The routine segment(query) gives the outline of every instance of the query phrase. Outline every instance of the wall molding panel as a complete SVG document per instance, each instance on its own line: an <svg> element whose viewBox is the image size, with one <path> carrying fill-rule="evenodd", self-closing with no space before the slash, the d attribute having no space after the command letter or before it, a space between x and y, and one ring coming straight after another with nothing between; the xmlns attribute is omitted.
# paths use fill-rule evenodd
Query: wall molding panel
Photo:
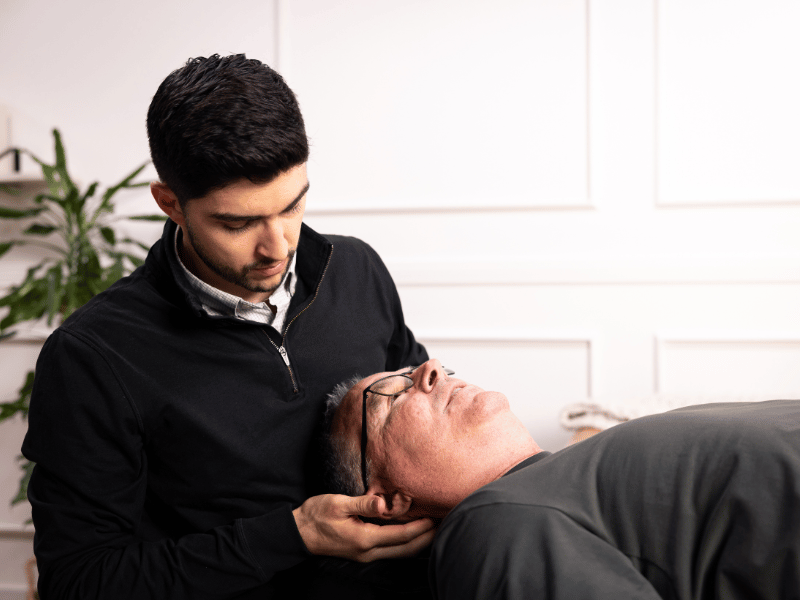
<svg viewBox="0 0 800 600"><path fill-rule="evenodd" d="M481 261L430 257L423 260L384 256L384 260L398 285L413 286L497 285L652 284L718 284L737 283L770 284L800 283L800 256L727 257L614 257L605 259L575 258L521 259L514 257ZM11 273L22 272L29 263L14 265L8 260L7 268L0 273L0 290L7 290L18 282Z"/></svg>
<svg viewBox="0 0 800 600"><path fill-rule="evenodd" d="M315 198L315 202L308 206L305 213L314 216L351 215L375 215L390 216L394 214L414 214L468 212L500 212L524 210L538 211L543 210L553 211L568 210L591 210L595 208L591 200L588 196L553 199L543 198L535 199L520 196L520 197L502 197L488 206L484 200L463 198L447 198L421 199L417 198L393 199L388 202L384 199L364 200L356 202L343 202L329 201L324 198Z"/></svg>
<svg viewBox="0 0 800 600"><path fill-rule="evenodd" d="M546 353L550 349L569 346L573 348L580 348L583 354L585 382L585 395L590 398L593 392L594 370L597 361L594 358L596 346L593 335L534 331L525 329L517 330L506 329L486 330L474 330L466 328L436 330L420 328L414 331L417 339L427 347L448 346L458 346L464 348L472 348L477 356L486 355L487 346L498 348L505 346L520 349L525 347L534 348ZM503 370L503 364L497 364L496 368Z"/></svg>
<svg viewBox="0 0 800 600"><path fill-rule="evenodd" d="M299 96L314 147L309 164L317 197L308 214L381 214L439 211L477 211L485 209L585 209L593 207L590 190L590 93L589 0L505 3L500 7L447 0L415 6L357 0L333 4L321 11L314 0L277 0L277 46L281 72ZM549 61L520 61L519 56L549 56ZM337 48L336 62L328 65L327 47ZM561 90L557 96L540 93L547 88ZM353 166L348 177L340 166ZM447 44L441 45L445 29Z"/></svg>
<svg viewBox="0 0 800 600"><path fill-rule="evenodd" d="M724 284L741 283L764 284L783 284L800 283L800 257L762 257L701 258L645 257L640 258L597 259L531 260L510 259L479 262L468 260L394 260L386 257L386 262L397 284L403 286L513 285L692 284Z"/></svg>
<svg viewBox="0 0 800 600"><path fill-rule="evenodd" d="M0 523L0 540L33 540L34 536L34 529L32 525L21 525L9 523Z"/></svg>
<svg viewBox="0 0 800 600"><path fill-rule="evenodd" d="M796 367L800 359L800 331L790 333L762 332L695 332L663 333L655 336L654 357L655 366L653 387L655 393L680 394L695 393L705 397L716 395L732 398L759 400L774 398L800 398L800 372Z"/></svg>
<svg viewBox="0 0 800 600"><path fill-rule="evenodd" d="M655 205L659 207L708 207L800 205L800 178L797 174L800 152L795 141L800 135L800 120L796 108L800 98L800 84L784 75L800 69L800 40L795 33L800 23L800 6L788 0L743 1L734 3L706 2L698 3L691 0L654 0L655 74Z"/></svg>

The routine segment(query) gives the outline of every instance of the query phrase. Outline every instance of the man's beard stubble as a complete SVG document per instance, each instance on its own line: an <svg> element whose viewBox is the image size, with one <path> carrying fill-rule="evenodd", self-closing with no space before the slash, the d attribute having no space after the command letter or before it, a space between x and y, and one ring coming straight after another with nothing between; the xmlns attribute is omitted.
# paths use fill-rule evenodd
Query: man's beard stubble
<svg viewBox="0 0 800 600"><path fill-rule="evenodd" d="M296 248L289 249L285 267L280 280L277 284L269 286L255 283L248 279L249 272L254 269L269 267L274 264L274 260L269 262L259 261L246 265L239 271L213 260L202 244L194 234L188 220L186 226L186 232L190 242L196 254L208 268L226 281L252 292L271 294L283 284L287 276Z"/></svg>

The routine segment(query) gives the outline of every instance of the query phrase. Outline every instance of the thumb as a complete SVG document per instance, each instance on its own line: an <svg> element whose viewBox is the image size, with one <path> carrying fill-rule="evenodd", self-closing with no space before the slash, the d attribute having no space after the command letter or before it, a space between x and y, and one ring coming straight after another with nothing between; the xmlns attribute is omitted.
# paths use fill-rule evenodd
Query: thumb
<svg viewBox="0 0 800 600"><path fill-rule="evenodd" d="M353 499L353 513L366 518L378 518L384 516L387 511L386 503L383 497L375 494L367 494Z"/></svg>

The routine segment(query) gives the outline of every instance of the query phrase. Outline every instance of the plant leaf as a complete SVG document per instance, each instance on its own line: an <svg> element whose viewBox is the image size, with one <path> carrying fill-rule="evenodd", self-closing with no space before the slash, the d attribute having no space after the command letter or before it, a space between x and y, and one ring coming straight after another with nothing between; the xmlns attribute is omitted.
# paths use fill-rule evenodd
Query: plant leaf
<svg viewBox="0 0 800 600"><path fill-rule="evenodd" d="M145 261L140 257L127 253L124 253L124 256L137 268L143 265L144 265Z"/></svg>
<svg viewBox="0 0 800 600"><path fill-rule="evenodd" d="M40 235L47 235L56 230L56 227L49 225L45 225L37 223L34 223L23 232L27 234Z"/></svg>
<svg viewBox="0 0 800 600"><path fill-rule="evenodd" d="M130 220L145 221L157 221L164 222L167 220L167 216L163 214L160 215L156 214L149 215L141 215L131 216L125 217Z"/></svg>
<svg viewBox="0 0 800 600"><path fill-rule="evenodd" d="M116 243L116 238L115 233L113 229L109 227L101 227L100 230L102 236L110 245L114 246Z"/></svg>
<svg viewBox="0 0 800 600"><path fill-rule="evenodd" d="M104 290L124 276L124 267L122 257L118 256L113 264L105 272L103 284Z"/></svg>
<svg viewBox="0 0 800 600"><path fill-rule="evenodd" d="M149 160L138 167L128 175L115 185L107 189L103 196L104 200L108 199L116 193L119 189L131 187L139 187L150 184L147 182L142 182L131 185L131 181L149 164Z"/></svg>
<svg viewBox="0 0 800 600"><path fill-rule="evenodd" d="M84 202L94 195L97 188L100 182L93 182L81 198L82 203L86 203Z"/></svg>
<svg viewBox="0 0 800 600"><path fill-rule="evenodd" d="M11 326L21 322L38 319L42 317L45 313L47 308L47 282L46 278L40 278L31 282L26 291L26 293L18 295L15 302L9 306L9 310L5 317L0 321L0 330L4 330Z"/></svg>
<svg viewBox="0 0 800 600"><path fill-rule="evenodd" d="M12 499L11 504L12 506L19 503L27 501L27 490L35 463L29 461L21 455L17 457L20 463L20 467L23 471L23 475L20 480L20 486L17 495Z"/></svg>
<svg viewBox="0 0 800 600"><path fill-rule="evenodd" d="M16 295L22 296L28 292L35 278L36 271L48 262L47 259L34 266L29 268L23 281L19 286L14 286L8 295L0 299L0 306L6 306L10 305L5 301L10 297Z"/></svg>
<svg viewBox="0 0 800 600"><path fill-rule="evenodd" d="M9 249L15 245L14 241L10 242L0 243L0 257L4 255Z"/></svg>
<svg viewBox="0 0 800 600"><path fill-rule="evenodd" d="M62 182L69 188L76 189L76 187L72 181L67 170L65 150L64 149L60 132L57 128L54 128L52 132L54 137L55 143L56 164L54 166L60 174Z"/></svg>
<svg viewBox="0 0 800 600"><path fill-rule="evenodd" d="M94 220L100 213L105 211L110 212L113 210L111 202L112 197L121 189L124 188L141 187L142 185L149 184L149 182L144 182L133 184L131 182L149 163L149 161L142 164L117 184L108 188L103 194L101 203L95 212L92 218Z"/></svg>
<svg viewBox="0 0 800 600"><path fill-rule="evenodd" d="M0 299L0 306L10 307L7 313L0 323L0 332L18 323L39 318L45 313L46 307L47 282L45 277L36 278L36 271L51 260L46 259L40 263L29 269L24 280L19 286L13 287L10 293Z"/></svg>
<svg viewBox="0 0 800 600"><path fill-rule="evenodd" d="M13 401L0 403L0 421L10 418L18 413L22 413L23 418L27 418L30 396L33 387L34 375L34 371L29 371L22 386L18 392L17 399Z"/></svg>
<svg viewBox="0 0 800 600"><path fill-rule="evenodd" d="M34 197L34 201L40 204L42 204L44 200L47 200L54 203L60 207L63 207L64 202L61 198L48 194L39 194ZM51 209L45 206L39 210L46 211Z"/></svg>
<svg viewBox="0 0 800 600"><path fill-rule="evenodd" d="M77 218L81 218L81 211L82 207L80 201L80 196L77 188L72 187L67 189L67 191L64 197L64 205L66 209L68 209L71 214Z"/></svg>
<svg viewBox="0 0 800 600"><path fill-rule="evenodd" d="M0 207L0 218L13 219L20 219L37 215L46 209L41 207L23 210L19 210L2 207Z"/></svg>
<svg viewBox="0 0 800 600"><path fill-rule="evenodd" d="M122 243L126 243L133 244L137 246L146 252L149 252L150 248L151 247L137 240L135 240L131 238L125 238L121 240Z"/></svg>
<svg viewBox="0 0 800 600"><path fill-rule="evenodd" d="M6 402L0 403L0 422L13 417L18 413L22 413L23 417L26 416L28 410L24 403L22 398L12 402Z"/></svg>
<svg viewBox="0 0 800 600"><path fill-rule="evenodd" d="M63 295L63 287L61 284L62 272L61 265L55 265L48 270L47 275L47 298L46 302L47 310L47 324L51 325L54 318L58 313Z"/></svg>

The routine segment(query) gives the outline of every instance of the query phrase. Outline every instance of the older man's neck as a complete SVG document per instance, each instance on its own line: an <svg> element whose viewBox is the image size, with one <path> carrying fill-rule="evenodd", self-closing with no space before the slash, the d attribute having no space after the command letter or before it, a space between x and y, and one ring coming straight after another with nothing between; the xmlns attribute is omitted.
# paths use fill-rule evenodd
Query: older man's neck
<svg viewBox="0 0 800 600"><path fill-rule="evenodd" d="M504 475L507 475L511 471L512 471L531 457L535 456L543 450L537 446L535 451L523 457L516 462L503 472L498 479Z"/></svg>

